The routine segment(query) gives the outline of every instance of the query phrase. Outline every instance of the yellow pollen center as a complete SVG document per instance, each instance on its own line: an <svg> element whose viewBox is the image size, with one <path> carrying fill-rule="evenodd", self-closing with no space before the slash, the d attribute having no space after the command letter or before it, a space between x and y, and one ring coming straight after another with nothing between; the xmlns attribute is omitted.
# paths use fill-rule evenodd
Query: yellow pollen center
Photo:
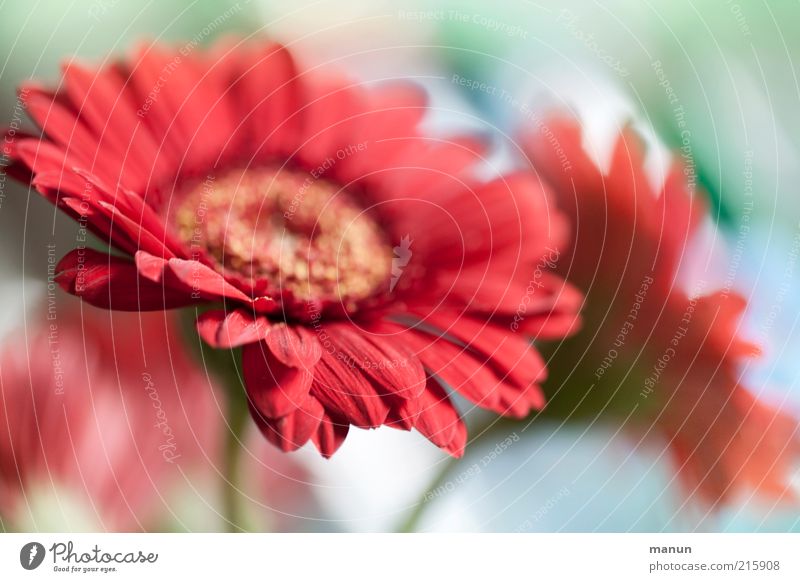
<svg viewBox="0 0 800 582"><path fill-rule="evenodd" d="M349 308L356 302L369 297L388 284L391 273L392 250L377 223L343 190L331 183L299 171L274 168L259 168L230 171L194 184L180 195L171 220L178 235L190 248L193 256L203 253L210 258L220 272L240 277L255 283L266 280L270 287L302 301L339 301Z"/></svg>

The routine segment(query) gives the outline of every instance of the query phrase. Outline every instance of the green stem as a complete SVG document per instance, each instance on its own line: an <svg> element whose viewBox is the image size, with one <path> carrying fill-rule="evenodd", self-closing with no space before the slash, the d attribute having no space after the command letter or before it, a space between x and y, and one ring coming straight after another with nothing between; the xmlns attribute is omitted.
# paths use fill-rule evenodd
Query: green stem
<svg viewBox="0 0 800 582"><path fill-rule="evenodd" d="M248 417L247 410L242 401L241 386L237 379L235 388L232 384L227 391L228 409L227 413L228 429L225 435L225 441L223 465L223 507L227 532L237 532L244 531L244 518L241 508L242 496L237 486L242 448L241 437Z"/></svg>
<svg viewBox="0 0 800 582"><path fill-rule="evenodd" d="M241 378L240 354L238 350L229 350L207 349L196 332L196 321L201 312L195 309L187 309L182 312L180 319L180 329L199 362L217 378L224 389L226 408L227 431L223 435L224 440L221 478L222 482L222 507L225 529L230 532L245 531L245 517L241 508L242 496L237 484L240 470L240 462L243 447L241 438L249 417L246 395Z"/></svg>
<svg viewBox="0 0 800 582"><path fill-rule="evenodd" d="M416 531L419 524L426 511L428 504L427 493L434 491L443 485L451 470L455 467L459 460L455 458L450 458L444 461L441 469L425 489L422 496L412 511L396 530L401 533L412 533Z"/></svg>
<svg viewBox="0 0 800 582"><path fill-rule="evenodd" d="M417 504L402 524L396 530L401 533L411 533L416 531L422 518L425 514L429 505L428 493L434 492L445 483L448 476L454 467L459 463L460 459L449 458L434 478L425 489ZM509 421L503 418L491 417L484 422L470 429L470 434L476 435L470 443L470 447L474 448L481 442L491 439L519 425L519 421Z"/></svg>

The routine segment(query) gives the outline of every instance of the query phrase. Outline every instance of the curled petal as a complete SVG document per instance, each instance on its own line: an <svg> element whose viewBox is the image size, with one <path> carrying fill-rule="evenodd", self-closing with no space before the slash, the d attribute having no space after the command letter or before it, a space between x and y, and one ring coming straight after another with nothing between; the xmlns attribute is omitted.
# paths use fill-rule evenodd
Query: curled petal
<svg viewBox="0 0 800 582"><path fill-rule="evenodd" d="M313 368L290 367L278 360L263 342L247 344L242 350L242 365L246 389L251 403L261 414L270 419L277 419L295 411L307 400L313 377Z"/></svg>
<svg viewBox="0 0 800 582"><path fill-rule="evenodd" d="M66 255L57 265L55 279L64 290L98 307L126 311L147 311L167 309L190 305L196 302L191 296L191 290L167 287L144 278L140 276L134 263L128 260L89 249L75 249Z"/></svg>
<svg viewBox="0 0 800 582"><path fill-rule="evenodd" d="M293 412L276 419L265 418L251 403L250 407L251 413L263 435L271 442L285 452L297 450L311 439L319 427L325 413L321 404L315 398L311 397L306 399L303 405Z"/></svg>
<svg viewBox="0 0 800 582"><path fill-rule="evenodd" d="M261 341L270 333L270 323L266 318L259 316L254 316L241 309L227 313L221 310L213 310L205 312L198 319L197 324L198 334L210 345L217 348L227 349Z"/></svg>
<svg viewBox="0 0 800 582"><path fill-rule="evenodd" d="M272 326L269 333L265 339L266 343L274 357L286 366L298 368L312 368L319 360L322 354L322 349L318 340L312 332L301 326L291 326L283 323L279 323Z"/></svg>

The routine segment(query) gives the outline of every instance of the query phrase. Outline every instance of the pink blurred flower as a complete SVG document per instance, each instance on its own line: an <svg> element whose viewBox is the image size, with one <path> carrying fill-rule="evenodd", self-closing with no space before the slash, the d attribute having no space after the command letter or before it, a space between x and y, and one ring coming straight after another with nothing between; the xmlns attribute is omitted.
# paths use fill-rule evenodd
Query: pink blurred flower
<svg viewBox="0 0 800 582"><path fill-rule="evenodd" d="M684 166L676 162L659 192L651 188L644 170L642 142L627 128L617 140L608 172L601 171L583 149L581 128L575 120L554 117L523 135L524 146L533 164L556 193L559 206L570 216L574 229L571 249L559 261L561 274L586 293L583 331L560 346L550 361L553 410L564 416L631 415L631 424L643 435L658 434L667 440L686 489L715 504L739 493L758 493L772 500L792 498L788 474L800 451L796 419L754 396L740 381L740 363L758 353L757 348L739 336L739 318L747 303L742 296L700 281L695 289L686 290L676 278L698 224L707 215L702 199L691 194Z"/></svg>
<svg viewBox="0 0 800 582"><path fill-rule="evenodd" d="M161 314L123 314L58 304L60 309L32 315L35 323L11 336L0 353L0 512L7 521L38 519L31 498L44 490L53 493L66 516L76 499L93 513L93 519L101 529L126 531L162 529L172 522L174 527L181 527L173 506L205 480L213 484L209 500L201 490L198 503L211 505L212 518L218 513L216 490L220 488L221 442L226 426L218 406L214 383L187 354L171 318ZM307 491L304 485L304 472L281 455L259 453L259 458L249 456L239 478L265 515L272 506L294 511ZM57 317L45 319L43 313L51 313Z"/></svg>

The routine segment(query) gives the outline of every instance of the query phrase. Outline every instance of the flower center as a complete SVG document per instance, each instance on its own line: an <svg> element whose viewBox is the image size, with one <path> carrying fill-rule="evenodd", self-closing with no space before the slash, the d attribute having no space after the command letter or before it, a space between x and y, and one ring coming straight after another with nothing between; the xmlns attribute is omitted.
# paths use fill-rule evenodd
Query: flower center
<svg viewBox="0 0 800 582"><path fill-rule="evenodd" d="M348 310L355 309L357 302L371 296L388 284L391 273L392 250L378 224L343 190L331 183L301 171L266 167L253 169L232 170L192 185L180 195L171 220L179 237L190 246L193 259L204 253L219 271L251 284L255 293L277 293L304 302L339 302Z"/></svg>

